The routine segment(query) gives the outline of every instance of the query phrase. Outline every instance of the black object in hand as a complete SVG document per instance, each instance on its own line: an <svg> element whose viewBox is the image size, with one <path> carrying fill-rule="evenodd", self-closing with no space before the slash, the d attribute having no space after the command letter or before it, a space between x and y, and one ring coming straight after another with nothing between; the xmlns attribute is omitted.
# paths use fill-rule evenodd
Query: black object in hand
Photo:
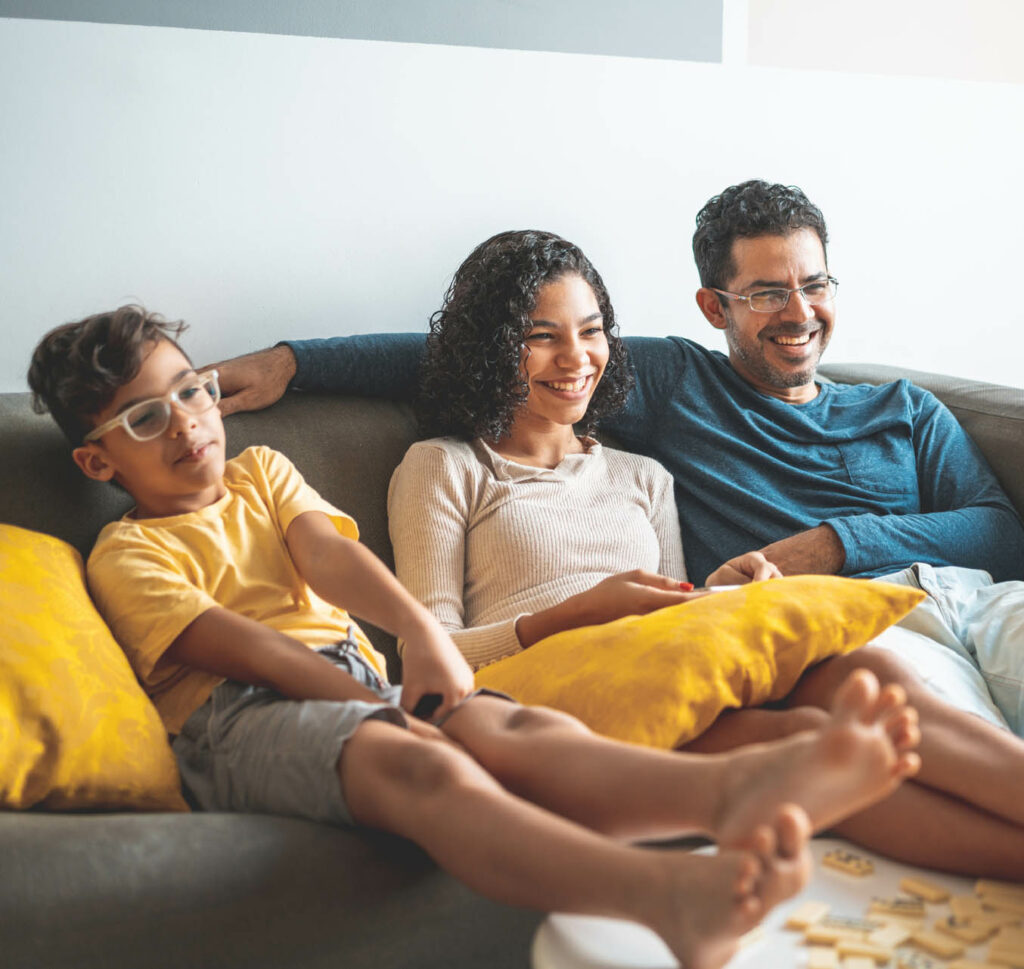
<svg viewBox="0 0 1024 969"><path fill-rule="evenodd" d="M444 700L441 694L431 693L422 696L415 706L412 712L415 717L428 721Z"/></svg>

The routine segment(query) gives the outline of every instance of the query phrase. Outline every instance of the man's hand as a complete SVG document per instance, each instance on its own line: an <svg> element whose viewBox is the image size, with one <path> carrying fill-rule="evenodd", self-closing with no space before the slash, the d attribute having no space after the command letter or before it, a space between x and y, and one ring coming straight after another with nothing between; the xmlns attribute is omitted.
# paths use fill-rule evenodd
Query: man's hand
<svg viewBox="0 0 1024 969"><path fill-rule="evenodd" d="M838 575L845 562L845 550L836 532L828 525L822 525L799 533L760 549L761 553L778 567L783 575L810 574Z"/></svg>
<svg viewBox="0 0 1024 969"><path fill-rule="evenodd" d="M410 714L424 696L434 694L441 697L441 702L430 714L431 719L445 714L474 689L474 680L472 671L455 644L441 627L431 621L419 629L415 635L406 637L404 641L401 707Z"/></svg>
<svg viewBox="0 0 1024 969"><path fill-rule="evenodd" d="M219 405L223 417L241 411L259 410L270 406L282 397L296 371L296 360L289 346L281 345L213 364L202 369L218 369L222 398Z"/></svg>
<svg viewBox="0 0 1024 969"><path fill-rule="evenodd" d="M781 577L783 572L761 552L754 551L743 554L727 561L712 573L705 582L705 586L735 585Z"/></svg>

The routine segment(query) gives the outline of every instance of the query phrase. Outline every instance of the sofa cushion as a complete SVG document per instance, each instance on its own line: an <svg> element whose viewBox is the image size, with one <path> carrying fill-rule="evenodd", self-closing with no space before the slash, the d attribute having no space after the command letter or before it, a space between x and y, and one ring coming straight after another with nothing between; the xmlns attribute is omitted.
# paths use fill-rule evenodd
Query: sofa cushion
<svg viewBox="0 0 1024 969"><path fill-rule="evenodd" d="M6 969L425 969L525 969L529 964L529 942L543 914L488 901L441 870L411 842L371 831L345 829L293 818L228 813L71 815L0 811L0 964Z"/></svg>
<svg viewBox="0 0 1024 969"><path fill-rule="evenodd" d="M603 625L563 631L477 672L476 684L507 692L524 703L550 706L573 714L597 732L623 740L661 748L674 748L701 734L724 709L762 705L788 695L805 669L826 657L855 650L905 615L925 597L922 591L880 582L828 576L798 576L750 584L640 616L630 616Z"/></svg>
<svg viewBox="0 0 1024 969"><path fill-rule="evenodd" d="M138 685L125 657L92 604L86 590L81 558L72 547L53 537L8 525L0 525L0 608L5 621L0 640L0 748L4 753L0 778L0 806L10 808L132 808L154 810L185 810L176 764L157 712Z"/></svg>

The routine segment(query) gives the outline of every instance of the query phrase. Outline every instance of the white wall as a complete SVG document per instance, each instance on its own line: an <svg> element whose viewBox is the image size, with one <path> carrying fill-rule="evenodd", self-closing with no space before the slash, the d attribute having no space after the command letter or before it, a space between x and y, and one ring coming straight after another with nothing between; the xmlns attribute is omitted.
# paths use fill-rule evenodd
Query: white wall
<svg viewBox="0 0 1024 969"><path fill-rule="evenodd" d="M745 6L749 28L747 63L764 66L801 67L824 70L1024 83L1024 59L1021 55L1024 36L1024 2L1016 0L827 0L724 0Z"/></svg>
<svg viewBox="0 0 1024 969"><path fill-rule="evenodd" d="M1024 198L1018 187L1024 134L1024 85L879 77L649 60L161 28L0 19L0 341L0 390L21 390L30 349L51 326L133 299L194 325L185 343L199 362L229 356L290 336L424 328L453 270L474 244L497 230L531 226L557 230L582 245L605 276L627 334L687 334L718 347L721 338L700 319L691 297L697 284L689 248L694 213L711 194L733 182L754 176L800 184L825 211L833 236L831 267L842 282L839 327L828 358L896 363L1021 386L1024 313L1018 266Z"/></svg>

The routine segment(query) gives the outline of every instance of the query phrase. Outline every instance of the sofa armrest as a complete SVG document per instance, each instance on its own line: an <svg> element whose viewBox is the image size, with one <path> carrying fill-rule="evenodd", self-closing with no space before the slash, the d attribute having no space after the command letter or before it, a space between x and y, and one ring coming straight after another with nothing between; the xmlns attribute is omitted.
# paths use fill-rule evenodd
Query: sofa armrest
<svg viewBox="0 0 1024 969"><path fill-rule="evenodd" d="M829 364L819 368L822 375L839 383L864 383L879 384L905 378L935 394L951 411L984 454L1020 515L1024 518L1024 389L890 366L873 364Z"/></svg>

